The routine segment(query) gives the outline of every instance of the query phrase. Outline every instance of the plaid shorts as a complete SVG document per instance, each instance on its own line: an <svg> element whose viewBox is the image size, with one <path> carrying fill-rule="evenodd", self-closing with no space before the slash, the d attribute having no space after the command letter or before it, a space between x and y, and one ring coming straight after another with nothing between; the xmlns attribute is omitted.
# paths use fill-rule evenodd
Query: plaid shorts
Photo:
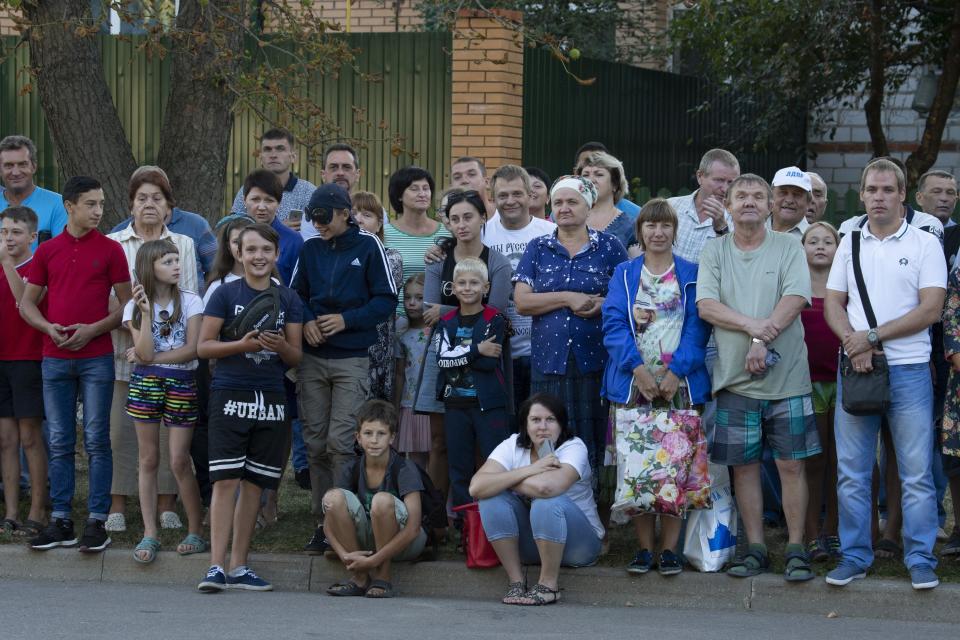
<svg viewBox="0 0 960 640"><path fill-rule="evenodd" d="M162 369L158 367L137 367L130 375L126 412L135 421L150 423L163 422L166 427L194 427L197 421L199 411L197 389L193 371L189 370Z"/></svg>
<svg viewBox="0 0 960 640"><path fill-rule="evenodd" d="M822 452L815 421L812 399L810 395L796 396L780 400L757 400L727 391L720 391L716 396L716 412L714 436L710 456L711 461L717 464L733 466L759 462L762 456L764 439L772 450L774 458L796 460L807 458Z"/></svg>

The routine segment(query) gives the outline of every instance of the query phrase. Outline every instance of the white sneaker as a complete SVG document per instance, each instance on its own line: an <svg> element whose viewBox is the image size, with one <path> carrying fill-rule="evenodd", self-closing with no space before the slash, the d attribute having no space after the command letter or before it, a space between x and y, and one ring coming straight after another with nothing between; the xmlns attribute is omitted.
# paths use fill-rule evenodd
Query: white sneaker
<svg viewBox="0 0 960 640"><path fill-rule="evenodd" d="M177 513L172 511L166 511L161 513L160 518L160 524L162 529L183 529L183 524Z"/></svg>
<svg viewBox="0 0 960 640"><path fill-rule="evenodd" d="M126 526L125 517L123 513L110 513L105 523L105 530L109 532L125 532L127 527Z"/></svg>
<svg viewBox="0 0 960 640"><path fill-rule="evenodd" d="M936 539L939 541L942 542L949 540L950 538L949 534L947 534L943 527L938 527Z"/></svg>

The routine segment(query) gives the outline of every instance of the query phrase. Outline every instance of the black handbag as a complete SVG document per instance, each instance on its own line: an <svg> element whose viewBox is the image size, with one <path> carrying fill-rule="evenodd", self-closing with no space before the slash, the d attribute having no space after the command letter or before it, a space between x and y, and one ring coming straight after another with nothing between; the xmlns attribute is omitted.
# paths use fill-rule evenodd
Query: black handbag
<svg viewBox="0 0 960 640"><path fill-rule="evenodd" d="M868 372L858 372L854 370L850 359L841 347L840 366L840 382L842 386L842 406L844 411L854 416L871 416L884 414L890 408L890 395L889 370L886 358L883 354L873 354L872 359L872 370ZM853 266L856 282L863 307L870 327L878 327L863 277L860 261L860 230L851 233Z"/></svg>

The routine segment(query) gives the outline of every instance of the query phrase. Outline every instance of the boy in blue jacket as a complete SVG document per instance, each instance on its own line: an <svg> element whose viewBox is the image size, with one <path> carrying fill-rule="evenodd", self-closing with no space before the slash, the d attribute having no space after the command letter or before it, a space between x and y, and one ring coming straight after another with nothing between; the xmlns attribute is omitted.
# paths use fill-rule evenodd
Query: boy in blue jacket
<svg viewBox="0 0 960 640"><path fill-rule="evenodd" d="M397 305L397 289L391 275L384 249L376 236L361 229L351 217L352 204L348 192L341 186L330 182L314 190L304 216L319 234L304 242L292 280L292 286L304 302L304 355L297 372L297 389L303 437L307 450L311 479L312 509L319 523L304 551L313 555L322 554L328 548L323 531L322 496L333 487L334 474L354 457L355 414L368 397L369 348L377 339L377 325L390 317Z"/></svg>
<svg viewBox="0 0 960 640"><path fill-rule="evenodd" d="M438 365L443 374L438 379L438 392L442 395L445 407L444 422L448 458L450 487L453 507L470 503L469 482L474 473L477 452L483 460L509 435L507 408L508 393L504 373L504 342L507 337L507 320L498 310L481 302L489 287L487 266L480 260L469 258L457 262L453 274L453 291L460 304L458 309L444 316L439 323Z"/></svg>

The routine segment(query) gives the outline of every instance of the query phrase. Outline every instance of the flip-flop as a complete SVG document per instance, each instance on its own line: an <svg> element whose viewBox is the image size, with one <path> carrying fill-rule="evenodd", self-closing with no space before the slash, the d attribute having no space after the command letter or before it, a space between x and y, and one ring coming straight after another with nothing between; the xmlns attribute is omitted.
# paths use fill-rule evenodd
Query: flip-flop
<svg viewBox="0 0 960 640"><path fill-rule="evenodd" d="M161 547L161 543L157 539L150 537L144 537L135 547L133 556L136 562L143 564L149 564L154 561ZM147 552L146 558L141 558L137 553L143 551Z"/></svg>
<svg viewBox="0 0 960 640"><path fill-rule="evenodd" d="M874 545L873 549L875 557L879 559L893 559L902 557L903 553L902 547L892 540L886 538L882 538Z"/></svg>
<svg viewBox="0 0 960 640"><path fill-rule="evenodd" d="M205 552L208 548L207 542L202 538L196 534L191 533L187 536L178 544L177 551L179 555L184 556L201 553ZM182 550L183 547L189 547L185 550Z"/></svg>
<svg viewBox="0 0 960 640"><path fill-rule="evenodd" d="M384 580L377 579L371 581L368 586L365 595L366 598L373 598L377 599L394 597L393 585L389 582ZM381 593L372 593L373 589L379 589Z"/></svg>
<svg viewBox="0 0 960 640"><path fill-rule="evenodd" d="M336 583L327 588L326 593L332 596L343 597L364 596L368 587L359 585L352 581L345 581Z"/></svg>

